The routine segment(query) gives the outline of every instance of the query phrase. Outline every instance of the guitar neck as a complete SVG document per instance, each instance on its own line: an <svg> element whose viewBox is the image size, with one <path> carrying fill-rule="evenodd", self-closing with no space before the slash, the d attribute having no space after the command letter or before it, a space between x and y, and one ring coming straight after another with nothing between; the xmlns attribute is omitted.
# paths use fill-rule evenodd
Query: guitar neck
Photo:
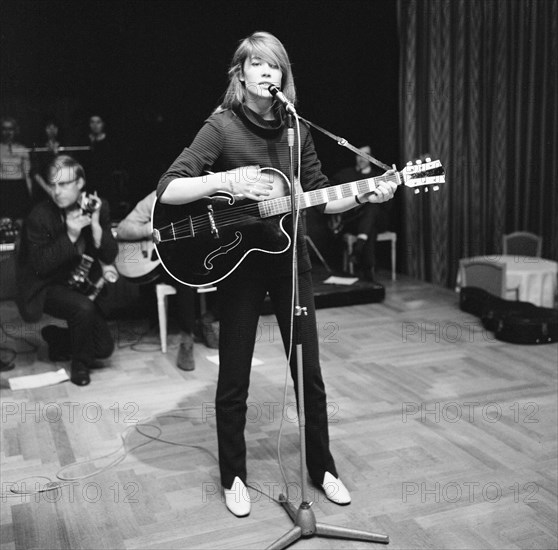
<svg viewBox="0 0 558 550"><path fill-rule="evenodd" d="M402 183L398 172L392 174L379 176L314 190L297 194L297 199L301 209L304 209L344 198L352 197L374 191L380 181L392 181L398 185ZM264 218L283 214L291 211L291 197L289 195L278 198L264 201L258 203L260 216Z"/></svg>

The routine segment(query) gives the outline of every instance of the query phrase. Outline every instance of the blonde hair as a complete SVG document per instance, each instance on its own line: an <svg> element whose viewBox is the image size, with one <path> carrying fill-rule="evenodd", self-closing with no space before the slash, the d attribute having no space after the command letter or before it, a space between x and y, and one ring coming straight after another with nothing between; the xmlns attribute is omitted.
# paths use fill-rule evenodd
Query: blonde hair
<svg viewBox="0 0 558 550"><path fill-rule="evenodd" d="M244 102L246 95L246 88L240 79L246 59L257 57L266 62L277 65L282 73L281 89L288 99L294 104L296 103L296 91L291 66L288 55L282 43L273 35L267 32L261 31L254 33L241 41L234 54L228 71L229 83L220 105L216 108L215 112L219 112Z"/></svg>

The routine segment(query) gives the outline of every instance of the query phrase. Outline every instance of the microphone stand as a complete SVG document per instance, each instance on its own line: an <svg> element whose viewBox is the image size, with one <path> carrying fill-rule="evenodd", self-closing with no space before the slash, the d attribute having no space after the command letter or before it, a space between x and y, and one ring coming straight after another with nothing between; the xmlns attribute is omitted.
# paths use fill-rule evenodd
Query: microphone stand
<svg viewBox="0 0 558 550"><path fill-rule="evenodd" d="M301 329L304 318L307 314L307 309L300 306L298 278L297 243L294 237L297 233L297 226L298 194L296 188L294 174L294 142L293 115L288 111L288 128L287 133L290 158L291 208L293 244L292 250L293 258L293 269L294 301L293 338L296 350L298 411L300 448L300 470L301 492L302 501L298 509L283 494L279 494L279 501L294 523L293 527L269 546L266 550L279 550L285 548L303 537L322 536L374 542L388 544L390 539L387 535L379 534L316 522L315 516L311 507L312 503L308 501L306 471L306 451L303 364Z"/></svg>

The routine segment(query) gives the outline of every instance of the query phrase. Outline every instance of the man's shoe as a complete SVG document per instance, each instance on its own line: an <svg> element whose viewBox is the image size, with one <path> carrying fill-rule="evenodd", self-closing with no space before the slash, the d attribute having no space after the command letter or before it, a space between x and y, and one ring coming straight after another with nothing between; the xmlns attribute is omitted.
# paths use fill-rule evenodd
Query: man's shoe
<svg viewBox="0 0 558 550"><path fill-rule="evenodd" d="M367 286L374 290L383 290L384 288L384 286L380 283L373 279L369 280L370 279L366 279Z"/></svg>
<svg viewBox="0 0 558 550"><path fill-rule="evenodd" d="M337 504L342 505L350 504L351 500L351 497L349 492L340 479L336 478L330 473L326 471L322 485L323 489L327 498L331 501Z"/></svg>
<svg viewBox="0 0 558 550"><path fill-rule="evenodd" d="M225 503L230 512L239 517L245 517L251 512L251 502L247 487L237 475L234 480L231 489L224 489Z"/></svg>
<svg viewBox="0 0 558 550"><path fill-rule="evenodd" d="M73 384L80 386L84 386L90 384L89 368L81 361L77 360L73 360L71 364L71 374L70 379Z"/></svg>
<svg viewBox="0 0 558 550"><path fill-rule="evenodd" d="M193 350L193 345L194 343L192 334L183 333L181 338L182 340L179 347L176 363L178 368L185 371L191 371L195 369L195 364Z"/></svg>
<svg viewBox="0 0 558 550"><path fill-rule="evenodd" d="M48 345L48 359L53 362L70 360L71 356L70 351L69 334L69 330L55 325L47 325L41 329L41 335L43 339Z"/></svg>
<svg viewBox="0 0 558 550"><path fill-rule="evenodd" d="M375 290L379 290L384 289L384 286L375 279L375 268L364 268L363 271L363 278L366 282L368 286Z"/></svg>

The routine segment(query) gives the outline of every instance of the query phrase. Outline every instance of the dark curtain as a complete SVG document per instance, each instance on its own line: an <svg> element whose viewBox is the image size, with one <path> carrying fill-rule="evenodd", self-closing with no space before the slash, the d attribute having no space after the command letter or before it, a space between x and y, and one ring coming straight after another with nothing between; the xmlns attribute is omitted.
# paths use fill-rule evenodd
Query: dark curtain
<svg viewBox="0 0 558 550"><path fill-rule="evenodd" d="M502 253L502 235L517 230L530 231L543 236L543 257L558 260L558 138L558 69L557 65L558 3L554 0L398 0L398 20L400 44L400 90L402 153L405 160L428 156L441 160L446 170L446 182L437 193L404 194L404 228L406 272L411 276L449 287L454 286L459 257Z"/></svg>

